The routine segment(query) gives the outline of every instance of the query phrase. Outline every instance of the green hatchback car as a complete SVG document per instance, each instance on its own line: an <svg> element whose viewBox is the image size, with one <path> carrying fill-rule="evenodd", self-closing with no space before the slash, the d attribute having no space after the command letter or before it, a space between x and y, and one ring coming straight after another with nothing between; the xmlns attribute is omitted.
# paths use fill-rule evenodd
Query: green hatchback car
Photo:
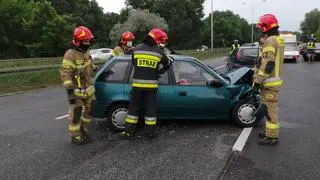
<svg viewBox="0 0 320 180"><path fill-rule="evenodd" d="M220 74L211 67L192 57L181 55L171 55L174 61L170 69L160 77L159 82L157 109L157 117L161 120L188 119L203 120L201 119L224 120L228 120L233 119L240 127L250 127L254 125L257 119L253 115L257 108L255 104L251 99L252 90L251 86L252 82L252 69L244 67L222 74ZM118 56L105 63L96 74L94 80L96 92L97 104L93 110L94 117L102 118L106 117L112 128L123 131L130 98L131 86L131 81L133 73L133 66L131 62L131 56Z"/></svg>

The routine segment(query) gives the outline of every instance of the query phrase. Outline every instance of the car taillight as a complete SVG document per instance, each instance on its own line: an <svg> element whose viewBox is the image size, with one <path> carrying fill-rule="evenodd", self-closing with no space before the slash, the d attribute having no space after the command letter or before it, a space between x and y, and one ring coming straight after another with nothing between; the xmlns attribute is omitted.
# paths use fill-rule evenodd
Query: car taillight
<svg viewBox="0 0 320 180"><path fill-rule="evenodd" d="M236 58L239 60L240 60L240 52L237 52Z"/></svg>

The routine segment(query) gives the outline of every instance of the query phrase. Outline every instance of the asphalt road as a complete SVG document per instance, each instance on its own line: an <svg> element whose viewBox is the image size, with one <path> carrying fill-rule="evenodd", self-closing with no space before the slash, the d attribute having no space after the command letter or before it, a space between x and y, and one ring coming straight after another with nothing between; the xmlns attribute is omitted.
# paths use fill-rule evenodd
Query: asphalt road
<svg viewBox="0 0 320 180"><path fill-rule="evenodd" d="M159 125L160 137L154 140L147 140L125 141L119 140L115 134L108 130L104 121L96 121L94 134L95 140L92 144L81 146L72 145L68 136L65 118L59 119L55 118L66 114L67 106L65 91L60 87L52 87L29 93L0 97L0 113L1 117L0 126L0 179L8 180L15 179L113 179L197 179L216 179L222 170L229 156L233 145L242 130L233 124L221 122L201 122L193 121L185 122L181 121L163 122ZM210 63L216 67L225 63L221 60L217 60Z"/></svg>
<svg viewBox="0 0 320 180"><path fill-rule="evenodd" d="M320 90L320 62L316 62L309 64L300 59L297 64L291 63L285 63L283 77L284 75L285 84L280 94L280 114L281 118L280 141L277 147L261 147L257 145L258 133L264 130L262 127L255 128L251 134L244 149L241 154L232 160L226 173L223 179L230 180L315 180L320 179L320 108L319 104L320 100L319 94Z"/></svg>
<svg viewBox="0 0 320 180"><path fill-rule="evenodd" d="M163 122L158 126L160 133L160 138L153 140L142 139L134 141L120 141L115 134L108 130L104 121L95 120L95 142L84 146L71 145L67 133L65 117L56 121L56 118L66 114L67 104L64 90L60 87L48 88L25 94L0 97L0 160L0 179L99 179L166 179L209 179L244 180L310 180L320 179L320 134L319 130L320 110L318 105L320 88L319 74L320 62L310 64L300 61L296 63L285 63L284 68L284 76L285 84L281 92L280 101L281 128L279 145L274 147L260 147L256 145L257 133L263 131L261 127L254 128L243 151L238 155L230 156L232 148L242 129L237 128L234 124L222 122L172 121ZM218 68L225 64L222 58L217 60L204 62Z"/></svg>

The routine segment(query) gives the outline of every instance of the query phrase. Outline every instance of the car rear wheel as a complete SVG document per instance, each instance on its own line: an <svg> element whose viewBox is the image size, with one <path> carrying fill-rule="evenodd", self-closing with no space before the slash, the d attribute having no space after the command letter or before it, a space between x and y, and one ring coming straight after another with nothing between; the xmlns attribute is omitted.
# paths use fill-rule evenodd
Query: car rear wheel
<svg viewBox="0 0 320 180"><path fill-rule="evenodd" d="M117 131L121 131L125 129L125 118L128 112L128 105L123 103L119 104L117 104L112 106L109 110L108 115L108 123L109 123L111 128Z"/></svg>
<svg viewBox="0 0 320 180"><path fill-rule="evenodd" d="M251 127L255 125L256 121L256 117L253 115L254 113L257 109L254 104L254 103L248 100L240 100L235 106L232 111L232 116L236 123L238 125L241 127Z"/></svg>

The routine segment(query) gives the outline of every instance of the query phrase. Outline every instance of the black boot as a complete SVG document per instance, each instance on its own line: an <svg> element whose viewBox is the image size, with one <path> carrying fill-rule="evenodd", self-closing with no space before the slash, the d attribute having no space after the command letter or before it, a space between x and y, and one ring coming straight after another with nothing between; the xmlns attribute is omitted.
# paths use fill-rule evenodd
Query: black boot
<svg viewBox="0 0 320 180"><path fill-rule="evenodd" d="M272 146L278 144L278 138L274 138L266 137L264 139L259 141L258 144L259 145Z"/></svg>
<svg viewBox="0 0 320 180"><path fill-rule="evenodd" d="M74 144L81 145L85 144L85 138L83 136L79 135L75 136L72 136L71 138L71 142Z"/></svg>
<svg viewBox="0 0 320 180"><path fill-rule="evenodd" d="M124 139L135 140L136 138L134 133L130 133L126 131L122 131L124 132L119 133L119 135L118 135L120 139Z"/></svg>
<svg viewBox="0 0 320 180"><path fill-rule="evenodd" d="M94 141L93 140L92 136L88 131L83 128L81 128L81 132L83 135L84 139L86 143L90 143Z"/></svg>

